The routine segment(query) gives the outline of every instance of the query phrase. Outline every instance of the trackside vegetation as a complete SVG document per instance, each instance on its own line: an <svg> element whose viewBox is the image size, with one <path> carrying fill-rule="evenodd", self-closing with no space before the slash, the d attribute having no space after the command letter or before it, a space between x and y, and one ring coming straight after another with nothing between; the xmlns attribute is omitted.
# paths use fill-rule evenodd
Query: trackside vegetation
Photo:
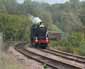
<svg viewBox="0 0 85 69"><path fill-rule="evenodd" d="M30 31L29 33L31 22L29 16L19 15L12 15L4 13L0 13L0 31L4 33L3 34L4 40L10 40L14 41L19 40L28 40L29 36ZM29 25L29 26L28 27L28 25Z"/></svg>
<svg viewBox="0 0 85 69"><path fill-rule="evenodd" d="M74 54L85 56L85 36L83 32L71 32L73 33L69 33L71 34L65 39L58 41L52 40L54 41L49 41L52 43L50 43L52 47L53 45L53 48L58 48L56 49L60 50Z"/></svg>

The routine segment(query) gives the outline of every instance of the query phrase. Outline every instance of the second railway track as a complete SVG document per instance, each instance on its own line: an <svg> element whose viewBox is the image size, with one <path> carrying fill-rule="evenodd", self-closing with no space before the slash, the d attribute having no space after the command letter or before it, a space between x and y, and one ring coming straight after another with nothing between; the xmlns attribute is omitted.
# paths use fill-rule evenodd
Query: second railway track
<svg viewBox="0 0 85 69"><path fill-rule="evenodd" d="M43 64L47 64L48 66L52 67L52 69L85 69L80 63L75 63L74 60L73 61L67 58L68 60L70 60L70 62L69 61L68 62L65 62L65 61L61 60L61 58L56 59L55 54L53 54L53 51L47 51L47 49L43 51L42 49L39 49L39 50L34 48L29 48L29 47L28 48L25 48L23 47L25 44L22 43L22 44L18 44L18 45L16 45L16 50L24 55L27 57L29 57L29 58L33 59L41 63L43 63ZM57 55L57 56L60 56L60 55ZM80 61L81 62L81 60L78 61L78 62ZM54 57L52 57L53 55ZM43 53L45 53L43 54ZM48 54L46 55L46 54ZM44 54L45 54L45 55ZM59 59L59 60L58 59ZM72 64L71 64L72 63Z"/></svg>
<svg viewBox="0 0 85 69"><path fill-rule="evenodd" d="M49 49L40 49L41 50L48 53L53 54L57 56L59 56L63 58L65 58L79 63L85 64L85 57L77 56L64 52L58 50L52 49L52 48L51 49L49 48ZM39 49L38 50L39 50Z"/></svg>

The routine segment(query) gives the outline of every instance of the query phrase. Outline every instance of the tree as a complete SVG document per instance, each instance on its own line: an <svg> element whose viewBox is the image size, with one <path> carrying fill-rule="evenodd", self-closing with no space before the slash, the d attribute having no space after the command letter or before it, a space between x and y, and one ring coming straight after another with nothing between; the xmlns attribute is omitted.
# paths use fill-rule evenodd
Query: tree
<svg viewBox="0 0 85 69"><path fill-rule="evenodd" d="M80 8L80 1L78 0L70 0L71 7L77 10L78 9Z"/></svg>

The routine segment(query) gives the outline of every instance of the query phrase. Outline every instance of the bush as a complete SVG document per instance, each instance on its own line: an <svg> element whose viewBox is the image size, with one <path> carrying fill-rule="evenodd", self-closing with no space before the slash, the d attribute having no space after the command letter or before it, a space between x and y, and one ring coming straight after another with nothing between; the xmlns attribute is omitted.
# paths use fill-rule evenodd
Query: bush
<svg viewBox="0 0 85 69"><path fill-rule="evenodd" d="M29 31L31 23L29 17L21 15L14 15L4 14L0 14L0 32L1 30L4 34L4 40L28 40L29 38Z"/></svg>
<svg viewBox="0 0 85 69"><path fill-rule="evenodd" d="M74 53L74 54L85 55L85 44L84 33L78 32L74 32L70 34L68 38L57 42L57 44L63 48L62 50L65 50L63 51Z"/></svg>
<svg viewBox="0 0 85 69"><path fill-rule="evenodd" d="M80 51L80 53L79 51L80 55L85 56L85 40L82 40L80 44L82 45L79 47Z"/></svg>

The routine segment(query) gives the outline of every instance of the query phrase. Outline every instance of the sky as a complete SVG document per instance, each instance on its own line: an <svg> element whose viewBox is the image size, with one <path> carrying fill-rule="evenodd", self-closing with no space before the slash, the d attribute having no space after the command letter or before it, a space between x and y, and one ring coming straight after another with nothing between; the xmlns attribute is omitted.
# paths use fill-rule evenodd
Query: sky
<svg viewBox="0 0 85 69"><path fill-rule="evenodd" d="M52 4L57 3L63 3L67 1L70 1L68 0L31 0L33 1L44 2ZM24 0L16 0L17 2L17 3L21 4L24 3ZM85 0L79 0L81 1L85 1Z"/></svg>
<svg viewBox="0 0 85 69"><path fill-rule="evenodd" d="M68 0L32 0L34 1L45 2L47 2L51 4L56 3L63 3L67 1L70 1Z"/></svg>
<svg viewBox="0 0 85 69"><path fill-rule="evenodd" d="M23 4L25 0L16 0L17 3L22 4Z"/></svg>

